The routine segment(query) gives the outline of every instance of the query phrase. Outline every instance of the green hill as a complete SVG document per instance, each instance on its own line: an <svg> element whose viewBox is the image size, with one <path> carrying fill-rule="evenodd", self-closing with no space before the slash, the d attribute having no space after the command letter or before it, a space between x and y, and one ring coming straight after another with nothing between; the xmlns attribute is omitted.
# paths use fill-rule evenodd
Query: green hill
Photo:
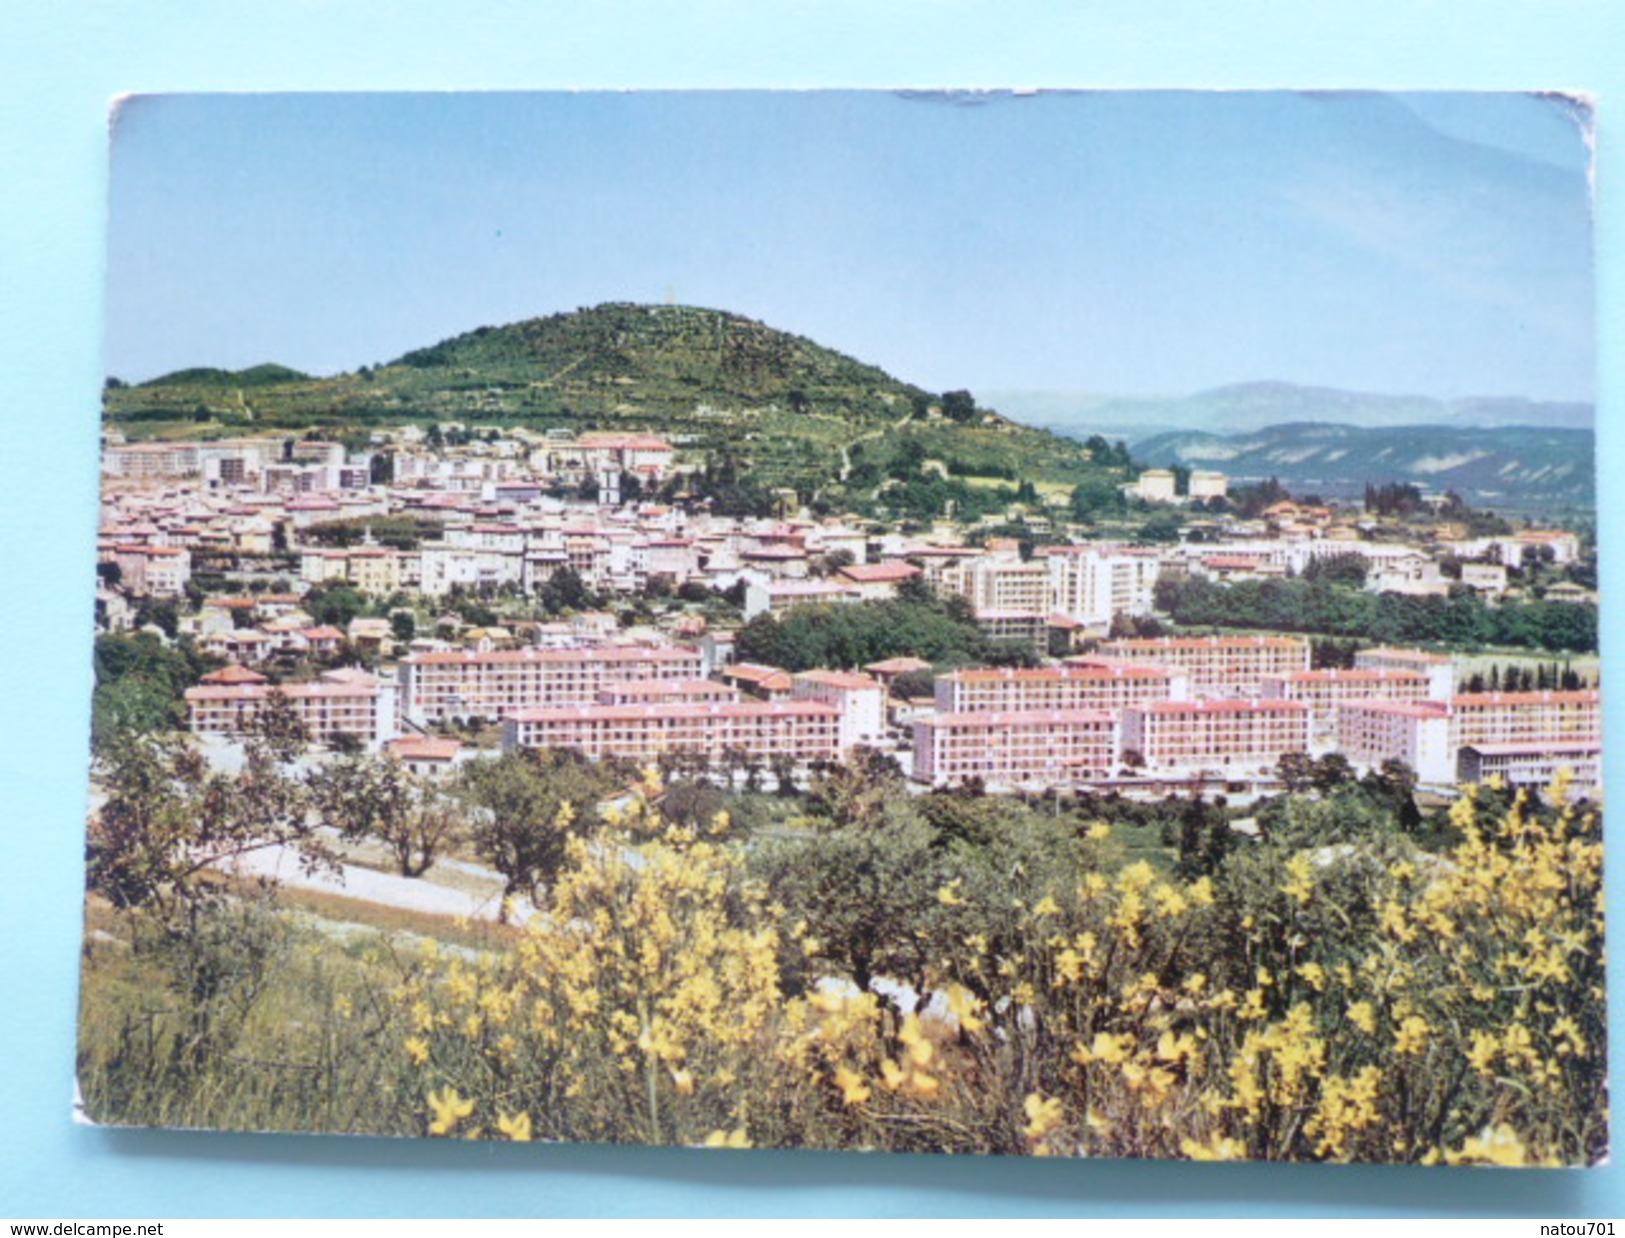
<svg viewBox="0 0 1625 1238"><path fill-rule="evenodd" d="M965 403L947 402L958 417L945 417L943 398L814 342L731 313L694 307L613 303L498 327L484 327L406 354L389 364L322 379L263 365L251 371L189 370L134 387L109 386L103 417L133 437L198 436L315 429L335 433L418 420L578 429L646 428L671 436L687 448L733 458L758 484L839 493L843 480L872 499L920 474L922 460L937 460L961 478L1002 478L1068 484L1101 474L1078 444Z"/></svg>
<svg viewBox="0 0 1625 1238"><path fill-rule="evenodd" d="M207 367L186 369L161 376L140 385L141 389L180 387L258 387L307 380L310 376L288 367L270 363L266 363L239 371L230 371Z"/></svg>

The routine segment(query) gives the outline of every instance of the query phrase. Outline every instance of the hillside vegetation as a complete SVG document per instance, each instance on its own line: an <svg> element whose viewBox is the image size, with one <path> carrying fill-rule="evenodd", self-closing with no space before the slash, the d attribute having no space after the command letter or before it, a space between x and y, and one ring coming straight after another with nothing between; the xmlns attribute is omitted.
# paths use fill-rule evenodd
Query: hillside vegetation
<svg viewBox="0 0 1625 1238"><path fill-rule="evenodd" d="M390 363L321 379L271 365L245 372L191 369L136 386L109 380L103 418L133 437L215 436L269 431L352 430L417 420L571 429L647 428L674 437L680 444L732 456L762 485L787 485L812 490L846 478L861 458L870 488L885 483L895 451L904 447L915 473L922 458L952 460L959 475L1071 482L1101 474L1081 447L1059 436L1025 427L977 406L966 392L934 394L802 337L726 312L689 307L614 303L498 327L486 327L410 352Z"/></svg>

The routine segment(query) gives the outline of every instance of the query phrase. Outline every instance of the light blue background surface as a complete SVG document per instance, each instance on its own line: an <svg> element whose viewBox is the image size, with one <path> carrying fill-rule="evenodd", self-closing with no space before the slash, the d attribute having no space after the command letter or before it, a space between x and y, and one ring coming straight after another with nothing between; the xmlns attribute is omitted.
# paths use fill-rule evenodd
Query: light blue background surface
<svg viewBox="0 0 1625 1238"><path fill-rule="evenodd" d="M1601 334L1599 430L1605 587L1612 587L1625 546L1625 502L1610 491L1625 439L1615 424L1623 376L1625 198L1612 192L1622 153L1616 114L1625 84L1625 7L1612 0L1317 0L971 4L944 0L607 2L562 15L541 2L439 4L294 0L244 5L20 0L0 7L0 535L0 808L0 1217L233 1215L886 1214L1154 1215L1465 1214L1589 1217L1625 1215L1625 1171L1518 1173L1306 1166L1257 1167L449 1145L402 1141L94 1131L69 1123L88 704L107 103L119 92L160 90L890 86L1301 87L1584 90L1599 95L1599 283ZM1623 783L1616 675L1609 674L1610 783ZM1608 610L1604 643L1615 647L1618 608ZM1609 892L1620 907L1617 855Z"/></svg>

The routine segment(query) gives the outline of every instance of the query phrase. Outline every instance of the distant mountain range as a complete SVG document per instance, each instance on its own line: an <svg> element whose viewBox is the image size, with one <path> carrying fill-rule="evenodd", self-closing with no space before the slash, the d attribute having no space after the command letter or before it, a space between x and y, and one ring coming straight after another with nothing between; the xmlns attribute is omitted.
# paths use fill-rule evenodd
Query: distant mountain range
<svg viewBox="0 0 1625 1238"><path fill-rule="evenodd" d="M1131 440L1170 430L1195 430L1231 434L1294 423L1331 423L1364 428L1430 425L1485 428L1532 426L1590 429L1595 419L1593 406L1582 402L1542 402L1519 398L1485 397L1445 400L1425 396L1366 393L1277 382L1257 382L1231 385L1179 397L1118 397L1063 391L992 391L979 393L991 405L1021 420L1073 435L1099 433Z"/></svg>
<svg viewBox="0 0 1625 1238"><path fill-rule="evenodd" d="M1564 426L1501 425L1488 434L1483 427L1439 424L1370 427L1319 422L1271 425L1248 433L1218 434L1191 430L1166 432L1130 441L1134 457L1149 464L1215 469L1242 480L1274 477L1295 493L1339 497L1359 496L1366 483L1410 482L1427 491L1455 491L1471 505L1507 511L1587 510L1595 505L1596 479L1592 431Z"/></svg>

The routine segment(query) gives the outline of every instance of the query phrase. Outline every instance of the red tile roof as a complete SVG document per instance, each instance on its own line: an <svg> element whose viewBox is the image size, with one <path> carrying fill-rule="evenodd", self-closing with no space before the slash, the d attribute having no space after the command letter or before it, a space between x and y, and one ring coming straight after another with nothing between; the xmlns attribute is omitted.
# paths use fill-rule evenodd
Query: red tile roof
<svg viewBox="0 0 1625 1238"><path fill-rule="evenodd" d="M268 682L267 677L237 664L232 664L203 676L200 681L202 684L219 685L261 684Z"/></svg>
<svg viewBox="0 0 1625 1238"><path fill-rule="evenodd" d="M515 650L429 652L409 655L403 662L418 665L469 665L483 663L512 664L530 662L568 664L592 661L615 662L636 662L693 660L699 656L692 650L679 647L642 647L604 646L586 649L546 649L530 648Z"/></svg>
<svg viewBox="0 0 1625 1238"><path fill-rule="evenodd" d="M672 718L732 717L738 718L791 716L839 718L840 712L835 706L812 701L659 703L641 705L537 707L513 710L506 716L516 721L598 721L609 722Z"/></svg>
<svg viewBox="0 0 1625 1238"><path fill-rule="evenodd" d="M462 745L458 740L425 736L408 736L391 741L386 748L390 754L402 760L451 760L461 752Z"/></svg>
<svg viewBox="0 0 1625 1238"><path fill-rule="evenodd" d="M896 583L922 575L920 568L897 560L889 560L874 564L854 564L840 569L839 575L856 583Z"/></svg>
<svg viewBox="0 0 1625 1238"><path fill-rule="evenodd" d="M880 685L877 681L865 675L834 670L817 669L798 674L793 677L795 682L817 683L844 690L878 690Z"/></svg>

